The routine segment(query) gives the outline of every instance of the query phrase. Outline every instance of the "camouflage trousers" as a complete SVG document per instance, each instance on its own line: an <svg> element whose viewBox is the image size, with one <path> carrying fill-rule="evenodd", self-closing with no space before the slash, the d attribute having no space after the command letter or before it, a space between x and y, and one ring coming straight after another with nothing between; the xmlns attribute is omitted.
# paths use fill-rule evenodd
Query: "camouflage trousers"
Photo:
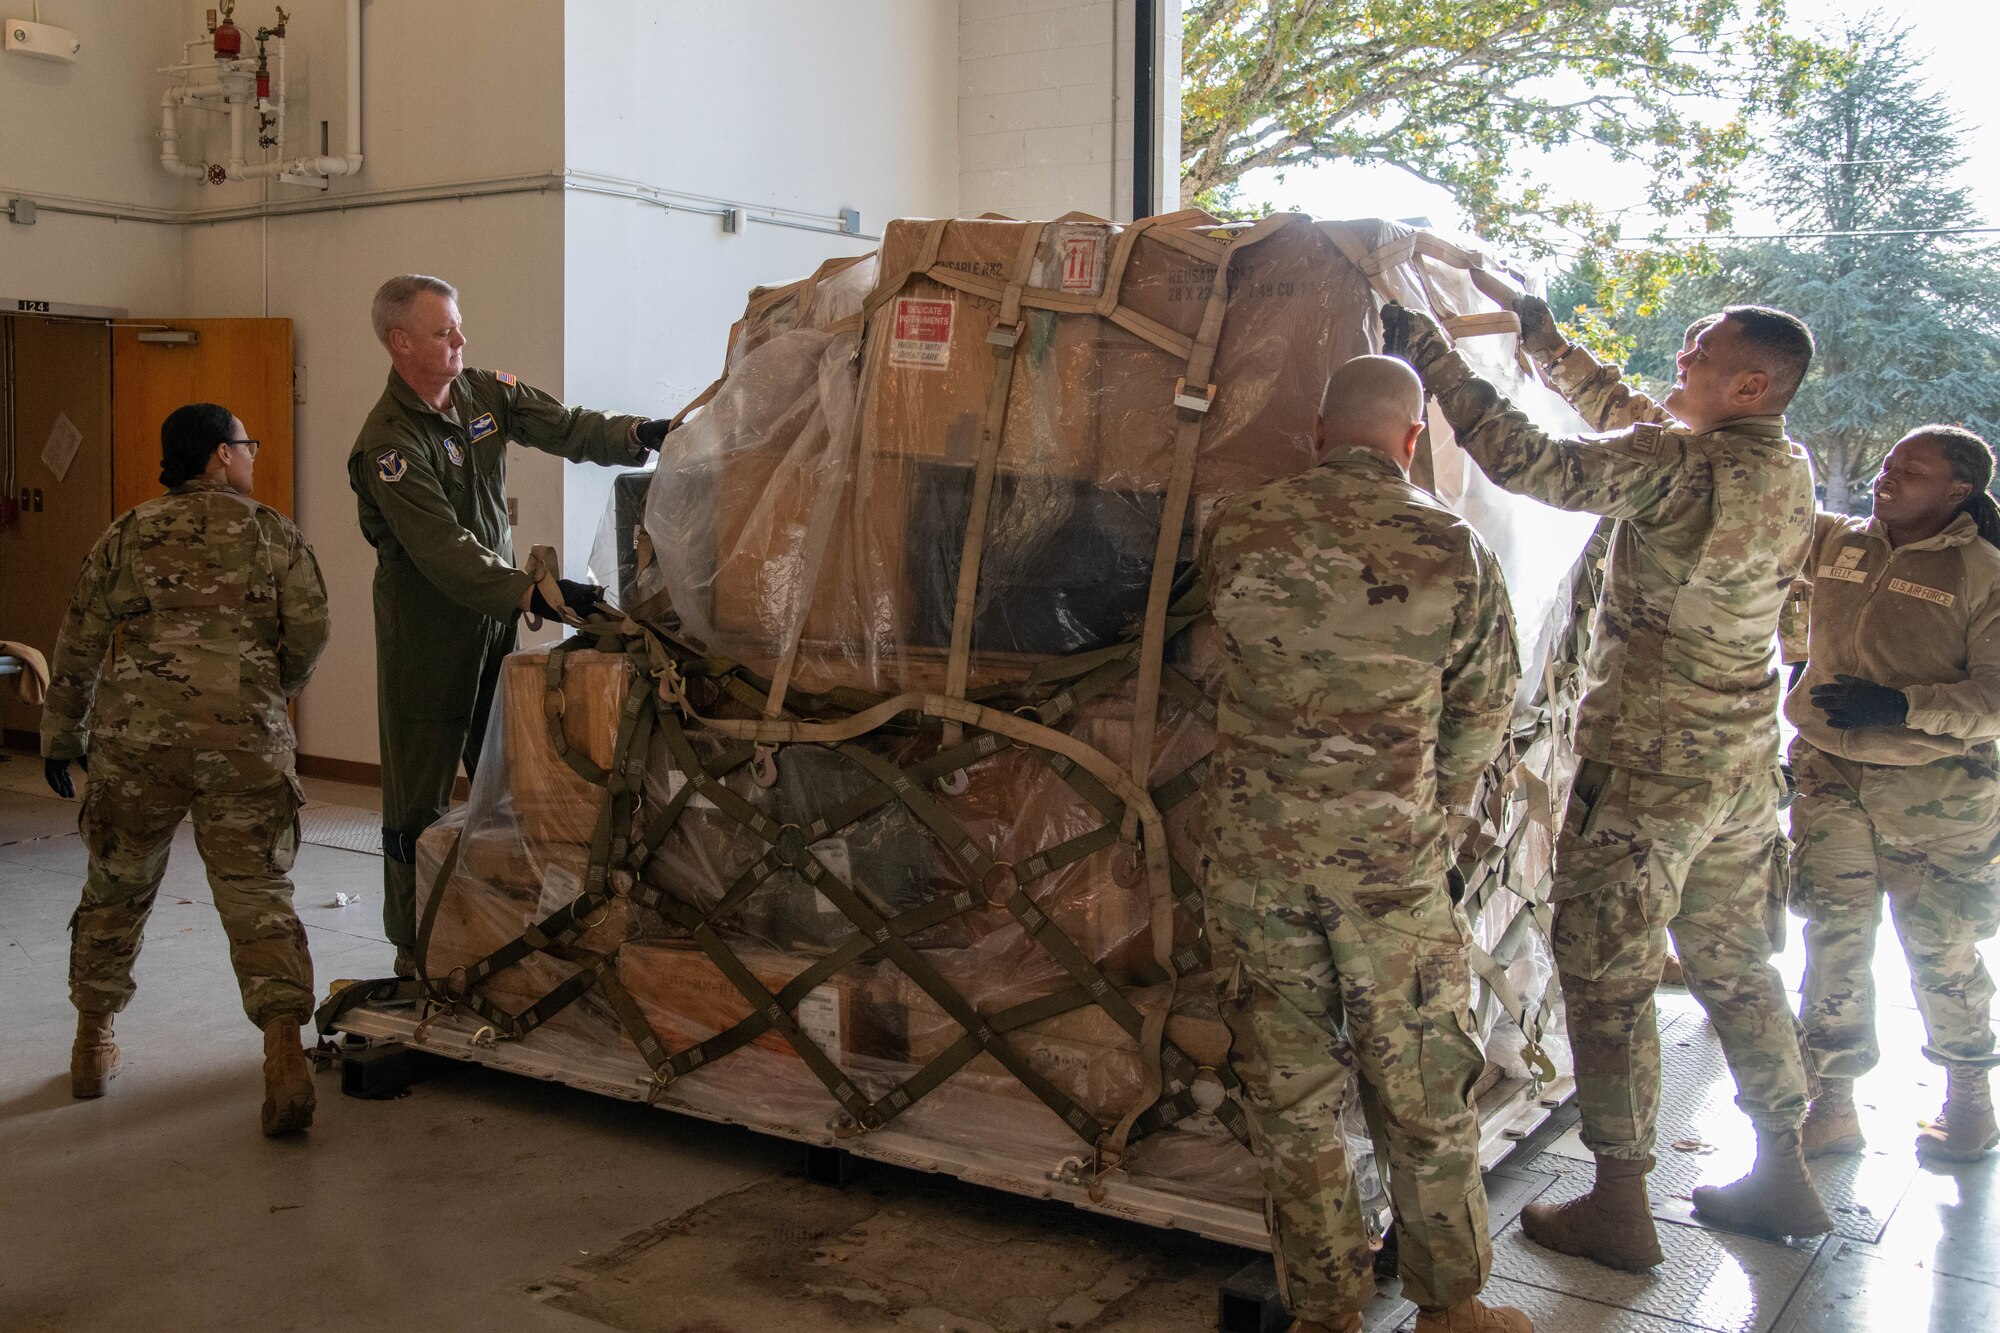
<svg viewBox="0 0 2000 1333"><path fill-rule="evenodd" d="M1688 987L1715 1026L1737 1086L1736 1104L1761 1128L1796 1128L1806 1108L1806 1086L1796 1029L1781 979L1769 960L1783 919L1784 845L1776 817L1782 786L1777 773L1743 782L1724 783L1626 770L1589 760L1579 771L1556 850L1553 938L1577 1078L1582 1140L1599 1156L1634 1159L1652 1154L1660 1096L1661 1065L1654 995L1671 933Z"/></svg>
<svg viewBox="0 0 2000 1333"><path fill-rule="evenodd" d="M89 780L78 822L90 865L80 904L72 919L71 996L79 1012L120 1012L134 994L133 972L178 824L192 811L195 838L226 934L245 1012L256 1025L283 1014L307 1018L313 1009L313 980L304 931L293 909L290 872L298 846L297 812L302 800L289 753L215 752L172 747L131 747L99 739L89 753Z"/></svg>
<svg viewBox="0 0 2000 1333"><path fill-rule="evenodd" d="M1211 865L1207 882L1207 913L1226 1020L1232 1032L1231 1066L1243 1083L1246 1108L1270 1201L1274 1258L1287 1307L1298 1319L1331 1322L1366 1305L1373 1291L1372 1254L1340 1118L1349 1079L1357 1071L1375 1093L1383 1114L1389 1151L1388 1182L1398 1222L1404 1296L1423 1305L1453 1304L1480 1291L1491 1269L1486 1198L1478 1163L1478 1118L1469 1094L1485 1063L1470 1024L1469 925L1442 885L1365 892L1227 875Z"/></svg>
<svg viewBox="0 0 2000 1333"><path fill-rule="evenodd" d="M1808 1057L1817 1075L1851 1079L1865 1074L1880 1061L1874 1021L1873 954L1885 896L1911 972L1914 997L1927 1029L1926 1057L1939 1064L1978 1068L2000 1066L1990 1012L1996 987L1976 947L2000 930L2000 779L1993 746L1916 767L1864 765L1832 757L1800 739L1790 751L1800 795L1792 810L1794 840L1792 905L1806 920L1807 961L1801 1010Z"/></svg>

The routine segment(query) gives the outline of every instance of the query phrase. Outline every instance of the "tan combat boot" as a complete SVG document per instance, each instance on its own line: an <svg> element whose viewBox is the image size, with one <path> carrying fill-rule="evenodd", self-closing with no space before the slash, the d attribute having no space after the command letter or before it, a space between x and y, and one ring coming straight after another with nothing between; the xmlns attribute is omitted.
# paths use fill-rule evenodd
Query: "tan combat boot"
<svg viewBox="0 0 2000 1333"><path fill-rule="evenodd" d="M407 949L398 946L392 966L394 976L401 979L414 979L417 975L416 962L413 953Z"/></svg>
<svg viewBox="0 0 2000 1333"><path fill-rule="evenodd" d="M1825 1156L1857 1153L1863 1150L1866 1141L1860 1126L1853 1098L1854 1080L1822 1077L1800 1132L1804 1156L1809 1160Z"/></svg>
<svg viewBox="0 0 2000 1333"><path fill-rule="evenodd" d="M1420 1307L1414 1333L1533 1333L1533 1324L1522 1311L1509 1307L1490 1307L1473 1297L1449 1307Z"/></svg>
<svg viewBox="0 0 2000 1333"><path fill-rule="evenodd" d="M1759 1127L1757 1157L1751 1173L1725 1186L1696 1186L1692 1192L1695 1212L1706 1220L1729 1229L1771 1236L1810 1237L1830 1231L1833 1225L1812 1183L1798 1130L1769 1130Z"/></svg>
<svg viewBox="0 0 2000 1333"><path fill-rule="evenodd" d="M269 1136L307 1129L311 1124L316 1102L310 1067L300 1043L300 1022L295 1016L283 1015L269 1020L263 1025L265 1056L264 1070L265 1094L261 1112L262 1132Z"/></svg>
<svg viewBox="0 0 2000 1333"><path fill-rule="evenodd" d="M1682 987L1686 985L1683 968L1677 955L1670 953L1664 958L1660 985Z"/></svg>
<svg viewBox="0 0 2000 1333"><path fill-rule="evenodd" d="M1646 1176L1654 1164L1653 1158L1623 1159L1601 1156L1596 1157L1596 1175L1592 1192L1563 1204L1529 1204L1521 1213L1522 1231L1531 1241L1558 1252L1584 1257L1613 1268L1642 1273L1664 1261L1646 1190Z"/></svg>
<svg viewBox="0 0 2000 1333"><path fill-rule="evenodd" d="M1951 1161L1975 1161L2000 1144L2000 1124L1996 1123L1988 1072L1982 1069L1950 1067L1948 1071L1947 1104L1938 1119L1920 1133L1917 1140L1918 1151L1922 1154Z"/></svg>
<svg viewBox="0 0 2000 1333"><path fill-rule="evenodd" d="M104 1095L119 1066L119 1051L112 1038L114 1015L110 1013L79 1012L77 1030L72 1050L71 1076L73 1098L94 1098Z"/></svg>

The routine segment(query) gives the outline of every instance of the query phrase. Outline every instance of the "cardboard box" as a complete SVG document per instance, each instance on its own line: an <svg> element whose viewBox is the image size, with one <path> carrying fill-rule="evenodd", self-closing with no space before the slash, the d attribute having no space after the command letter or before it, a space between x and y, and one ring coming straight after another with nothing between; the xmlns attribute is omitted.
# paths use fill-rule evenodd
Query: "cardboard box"
<svg viewBox="0 0 2000 1333"><path fill-rule="evenodd" d="M443 983L454 969L471 966L520 936L525 926L541 919L575 898L588 860L584 849L561 844L527 847L504 826L468 834L429 937L425 965L432 979ZM537 951L480 983L478 993L505 1011L520 1014L575 974L577 965ZM552 1032L593 1044L617 1039L616 1020L592 992L561 1010L547 1025ZM579 947L600 953L615 950L633 933L638 911L627 900L613 899L596 925L573 941ZM417 841L418 909L420 917L458 827L440 824L426 831Z"/></svg>
<svg viewBox="0 0 2000 1333"><path fill-rule="evenodd" d="M1036 1072L1103 1120L1114 1120L1130 1107L1143 1088L1144 1066L1136 1039L1125 1032L1105 1010L1093 1004L1007 1033L1007 1039ZM964 1030L911 978L884 968L883 984L891 987L902 1016L905 1059L921 1067L960 1040ZM1167 1022L1166 1035L1198 1065L1217 1069L1226 1063L1231 1036L1215 1007L1212 991L1186 979L1174 1013ZM1004 978L975 974L951 978L977 1010L989 1015L1034 998L1035 990L1012 985ZM1041 1102L991 1055L981 1054L950 1080L1018 1100ZM1128 993L1142 1012L1167 1002L1164 986Z"/></svg>
<svg viewBox="0 0 2000 1333"><path fill-rule="evenodd" d="M547 650L513 653L503 662L498 701L504 720L505 759L510 797L528 841L540 844L589 844L606 790L583 779L557 751L551 739L548 718ZM584 650L568 651L560 698L562 734L573 749L603 767L612 761L619 719L631 678L631 666L624 656Z"/></svg>
<svg viewBox="0 0 2000 1333"><path fill-rule="evenodd" d="M618 976L670 1052L679 1052L728 1029L753 1013L751 1003L703 951L689 942L629 943L618 956ZM879 1054L884 1046L883 1022L871 1009L872 969L859 965L846 968L808 993L794 1011L799 1027L838 1063L844 1055ZM739 958L773 995L813 963L814 959L739 946ZM774 1028L757 1035L752 1044L761 1050L798 1059L796 1049Z"/></svg>

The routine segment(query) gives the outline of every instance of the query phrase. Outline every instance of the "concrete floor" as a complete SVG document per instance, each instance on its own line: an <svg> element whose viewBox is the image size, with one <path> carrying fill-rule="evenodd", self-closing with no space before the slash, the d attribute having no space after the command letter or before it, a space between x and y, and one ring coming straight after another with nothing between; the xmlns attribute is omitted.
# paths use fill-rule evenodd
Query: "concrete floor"
<svg viewBox="0 0 2000 1333"><path fill-rule="evenodd" d="M106 1099L78 1104L67 1095L66 925L84 870L73 805L47 795L36 759L0 757L0 1006L11 1026L0 1052L0 1330L195 1329L766 1329L771 1319L691 1323L663 1302L569 1300L570 1314L544 1298L550 1275L601 1270L614 1282L635 1239L723 1194L797 1172L795 1146L549 1085L466 1067L381 1103L343 1098L327 1073L312 1134L290 1142L258 1134L260 1042L242 1015L190 832L181 831L139 966L140 994L118 1026L125 1067ZM1712 1035L1681 999L1669 1033L1671 1134L1692 1144L1655 1174L1655 1212L1666 1221L1670 1262L1647 1279L1618 1275L1539 1252L1509 1223L1496 1234L1496 1293L1531 1310L1540 1329L1668 1330L1985 1329L2000 1326L2000 1164L1916 1170L1908 1144L1917 1120L1934 1112L1944 1080L1915 1053L1920 1035L1893 940L1880 957L1886 1063L1863 1087L1871 1153L1845 1170L1841 1233L1792 1248L1725 1235L1691 1224L1682 1195L1692 1181L1729 1179L1748 1161L1751 1136L1718 1077ZM322 993L334 978L385 975L391 955L379 932L380 861L365 852L309 844L294 876ZM1497 1220L1540 1192L1555 1196L1588 1184L1575 1142L1560 1140L1545 1155L1491 1179ZM820 1292L784 1328L995 1328L933 1310L873 1322ZM372 791L309 782L310 809L337 843L342 820L365 830ZM1186 1328L1127 1301L1075 1327L1089 1330ZM1145 1248L1151 1234L1105 1222L1107 1244Z"/></svg>

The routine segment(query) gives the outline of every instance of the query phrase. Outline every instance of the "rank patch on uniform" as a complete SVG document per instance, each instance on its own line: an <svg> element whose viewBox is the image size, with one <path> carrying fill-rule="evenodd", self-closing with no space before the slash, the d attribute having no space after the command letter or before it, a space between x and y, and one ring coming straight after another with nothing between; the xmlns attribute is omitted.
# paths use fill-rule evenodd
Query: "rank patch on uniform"
<svg viewBox="0 0 2000 1333"><path fill-rule="evenodd" d="M449 461L455 465L463 466L463 449L455 439L447 439L444 446Z"/></svg>
<svg viewBox="0 0 2000 1333"><path fill-rule="evenodd" d="M379 455L377 460L378 476L385 482L393 483L401 480L407 471L408 463L398 450L390 449Z"/></svg>
<svg viewBox="0 0 2000 1333"><path fill-rule="evenodd" d="M509 372L500 371L502 372L495 372L495 378L502 383L511 386L517 385L517 379L515 375Z"/></svg>
<svg viewBox="0 0 2000 1333"><path fill-rule="evenodd" d="M1892 591L1917 598L1944 607L1952 607L1956 600L1954 594L1938 589L1900 579L1889 579L1887 586Z"/></svg>
<svg viewBox="0 0 2000 1333"><path fill-rule="evenodd" d="M1860 546L1847 546L1841 550L1836 559L1836 564L1843 568L1852 568L1859 565L1865 554L1867 548Z"/></svg>
<svg viewBox="0 0 2000 1333"><path fill-rule="evenodd" d="M497 431L497 425L492 413L485 413L470 423L468 430L471 439L476 442Z"/></svg>

